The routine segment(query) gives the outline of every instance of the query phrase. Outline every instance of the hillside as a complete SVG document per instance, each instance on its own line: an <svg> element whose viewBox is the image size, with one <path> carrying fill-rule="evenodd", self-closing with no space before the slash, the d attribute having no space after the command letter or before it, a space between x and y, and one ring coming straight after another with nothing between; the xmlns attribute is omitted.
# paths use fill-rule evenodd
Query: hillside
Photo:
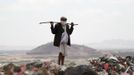
<svg viewBox="0 0 134 75"><path fill-rule="evenodd" d="M33 49L29 52L27 54L33 55L34 54L38 54L43 55L41 54L46 55L57 55L59 51L59 48L58 47L54 47L52 43L48 43L37 47ZM77 55L82 56L86 56L96 51L95 49L82 45L78 45L74 44L70 47L68 47L68 54L72 56L79 56Z"/></svg>

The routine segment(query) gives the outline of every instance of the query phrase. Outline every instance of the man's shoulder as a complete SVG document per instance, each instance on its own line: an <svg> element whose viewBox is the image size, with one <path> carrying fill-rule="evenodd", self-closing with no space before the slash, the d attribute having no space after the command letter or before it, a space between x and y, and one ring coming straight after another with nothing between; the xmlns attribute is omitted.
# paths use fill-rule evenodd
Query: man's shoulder
<svg viewBox="0 0 134 75"><path fill-rule="evenodd" d="M56 23L55 26L60 26L61 25L60 21L59 23Z"/></svg>
<svg viewBox="0 0 134 75"><path fill-rule="evenodd" d="M59 22L54 25L61 25L61 23Z"/></svg>

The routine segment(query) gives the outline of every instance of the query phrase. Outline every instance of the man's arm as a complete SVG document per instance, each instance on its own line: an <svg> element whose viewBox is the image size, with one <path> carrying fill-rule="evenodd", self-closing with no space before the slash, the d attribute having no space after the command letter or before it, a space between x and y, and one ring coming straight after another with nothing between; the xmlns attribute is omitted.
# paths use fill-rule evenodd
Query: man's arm
<svg viewBox="0 0 134 75"><path fill-rule="evenodd" d="M73 26L74 28L74 24L75 23L71 22L71 26L69 30L69 34L71 35L74 29Z"/></svg>
<svg viewBox="0 0 134 75"><path fill-rule="evenodd" d="M58 33L57 32L57 25L55 25L55 28L53 24L55 23L51 22L50 21L51 27L51 32L54 34Z"/></svg>

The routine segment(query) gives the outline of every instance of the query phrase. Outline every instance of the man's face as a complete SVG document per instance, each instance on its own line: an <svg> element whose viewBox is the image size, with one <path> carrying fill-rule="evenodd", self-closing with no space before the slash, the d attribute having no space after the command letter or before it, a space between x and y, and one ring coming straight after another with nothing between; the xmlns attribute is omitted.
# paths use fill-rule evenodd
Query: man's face
<svg viewBox="0 0 134 75"><path fill-rule="evenodd" d="M66 25L66 21L61 21L62 26L63 25Z"/></svg>

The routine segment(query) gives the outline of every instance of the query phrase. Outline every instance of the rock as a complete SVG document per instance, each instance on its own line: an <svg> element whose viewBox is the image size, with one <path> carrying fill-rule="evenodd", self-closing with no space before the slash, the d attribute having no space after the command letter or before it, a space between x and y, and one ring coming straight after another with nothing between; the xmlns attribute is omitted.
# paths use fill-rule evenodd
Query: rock
<svg viewBox="0 0 134 75"><path fill-rule="evenodd" d="M67 68L65 71L64 75L97 75L97 73L91 69L88 65L79 65L81 66L71 67Z"/></svg>

